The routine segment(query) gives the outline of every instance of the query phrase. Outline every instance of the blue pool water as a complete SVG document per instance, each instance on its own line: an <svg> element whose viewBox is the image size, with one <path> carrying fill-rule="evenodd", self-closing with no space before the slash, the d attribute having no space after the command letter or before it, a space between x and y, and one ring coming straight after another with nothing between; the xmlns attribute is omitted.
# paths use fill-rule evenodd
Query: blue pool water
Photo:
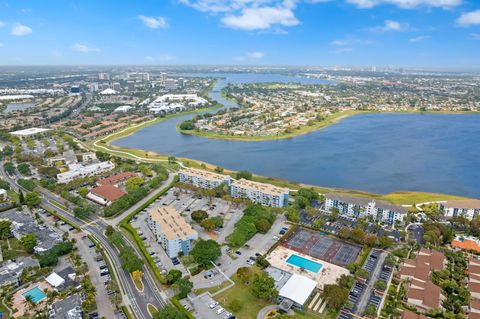
<svg viewBox="0 0 480 319"><path fill-rule="evenodd" d="M301 268L303 268L312 272L316 273L321 269L323 265L319 263L313 261L294 254L293 254L285 261L288 263L294 266Z"/></svg>
<svg viewBox="0 0 480 319"><path fill-rule="evenodd" d="M45 298L46 298L46 294L39 288L37 287L35 287L22 294L22 295L25 299L27 296L31 296L34 303L37 303Z"/></svg>

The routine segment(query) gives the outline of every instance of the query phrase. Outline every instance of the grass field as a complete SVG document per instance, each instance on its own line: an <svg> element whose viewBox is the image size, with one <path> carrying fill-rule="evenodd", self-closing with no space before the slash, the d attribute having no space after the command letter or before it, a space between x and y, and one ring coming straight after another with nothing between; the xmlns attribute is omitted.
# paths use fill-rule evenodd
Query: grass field
<svg viewBox="0 0 480 319"><path fill-rule="evenodd" d="M213 294L226 287L231 284L229 283L231 282L225 281L219 285L213 287L197 289L193 292L197 295L199 295L205 292L209 292L209 293Z"/></svg>
<svg viewBox="0 0 480 319"><path fill-rule="evenodd" d="M240 319L249 319L256 318L256 316L261 309L271 303L258 299L252 295L251 290L251 283L248 285L244 285L240 280L239 281L235 273L231 278L236 284L230 288L216 296L216 300L221 303L224 308L229 309L229 304L234 300L239 300L242 306L241 310L235 312L236 317ZM262 271L256 267L253 267L256 273Z"/></svg>
<svg viewBox="0 0 480 319"><path fill-rule="evenodd" d="M26 256L30 255L26 252L21 244L18 239L14 238L13 238L8 239L8 240L10 244L10 250L8 247L7 239L4 239L0 240L1 250L2 248L3 259L6 260L15 259L21 256Z"/></svg>

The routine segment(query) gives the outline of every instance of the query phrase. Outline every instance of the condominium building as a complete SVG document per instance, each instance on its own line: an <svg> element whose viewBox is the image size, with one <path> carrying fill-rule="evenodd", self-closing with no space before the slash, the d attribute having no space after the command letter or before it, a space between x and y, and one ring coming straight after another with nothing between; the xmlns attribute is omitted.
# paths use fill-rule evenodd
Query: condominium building
<svg viewBox="0 0 480 319"><path fill-rule="evenodd" d="M467 199L465 200L453 200L444 202L439 204L440 209L443 213L445 217L450 218L458 216L462 216L470 220L479 215L480 213L480 200L472 199Z"/></svg>
<svg viewBox="0 0 480 319"><path fill-rule="evenodd" d="M157 241L164 249L167 254L170 258L177 257L181 253L184 255L188 255L193 245L193 241L198 239L198 234L184 219L176 210L173 206L161 206L152 207L149 211L148 225L156 237Z"/></svg>
<svg viewBox="0 0 480 319"><path fill-rule="evenodd" d="M223 183L230 187L232 179L230 176L191 168L180 170L179 175L179 182L184 183L191 184L197 187L207 189L211 189L219 186Z"/></svg>
<svg viewBox="0 0 480 319"><path fill-rule="evenodd" d="M375 220L390 224L394 224L396 222L402 222L407 215L407 209L403 207L391 204L384 201L377 201L373 199L349 196L340 194L329 193L325 195L325 209L330 210L333 208L337 208L342 215L354 218L360 218L369 216Z"/></svg>
<svg viewBox="0 0 480 319"><path fill-rule="evenodd" d="M237 198L246 198L256 203L267 206L276 207L276 208L281 207L288 205L289 193L289 189L279 187L269 184L262 183L251 181L244 179L239 179L241 180L236 180L231 183L230 193L232 197Z"/></svg>
<svg viewBox="0 0 480 319"><path fill-rule="evenodd" d="M110 171L115 167L113 163L109 161L98 163L85 166L80 164L75 164L69 165L69 171L63 173L57 174L58 183L68 183L74 180L79 178L83 178L99 174Z"/></svg>

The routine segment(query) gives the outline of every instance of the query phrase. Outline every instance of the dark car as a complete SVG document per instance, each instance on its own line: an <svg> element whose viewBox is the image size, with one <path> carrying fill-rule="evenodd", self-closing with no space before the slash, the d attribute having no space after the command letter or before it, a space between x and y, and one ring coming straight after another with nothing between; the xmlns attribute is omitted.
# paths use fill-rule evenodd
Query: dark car
<svg viewBox="0 0 480 319"><path fill-rule="evenodd" d="M235 250L235 254L239 255L243 254L241 252L237 250L236 252Z"/></svg>

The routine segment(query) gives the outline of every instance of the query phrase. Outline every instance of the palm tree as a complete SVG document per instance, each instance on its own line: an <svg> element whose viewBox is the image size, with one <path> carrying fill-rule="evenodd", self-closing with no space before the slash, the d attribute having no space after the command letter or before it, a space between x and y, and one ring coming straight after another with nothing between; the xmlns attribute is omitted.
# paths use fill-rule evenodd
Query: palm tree
<svg viewBox="0 0 480 319"><path fill-rule="evenodd" d="M30 310L34 309L36 305L33 299L33 296L31 295L26 295L25 298L24 302L26 309Z"/></svg>

